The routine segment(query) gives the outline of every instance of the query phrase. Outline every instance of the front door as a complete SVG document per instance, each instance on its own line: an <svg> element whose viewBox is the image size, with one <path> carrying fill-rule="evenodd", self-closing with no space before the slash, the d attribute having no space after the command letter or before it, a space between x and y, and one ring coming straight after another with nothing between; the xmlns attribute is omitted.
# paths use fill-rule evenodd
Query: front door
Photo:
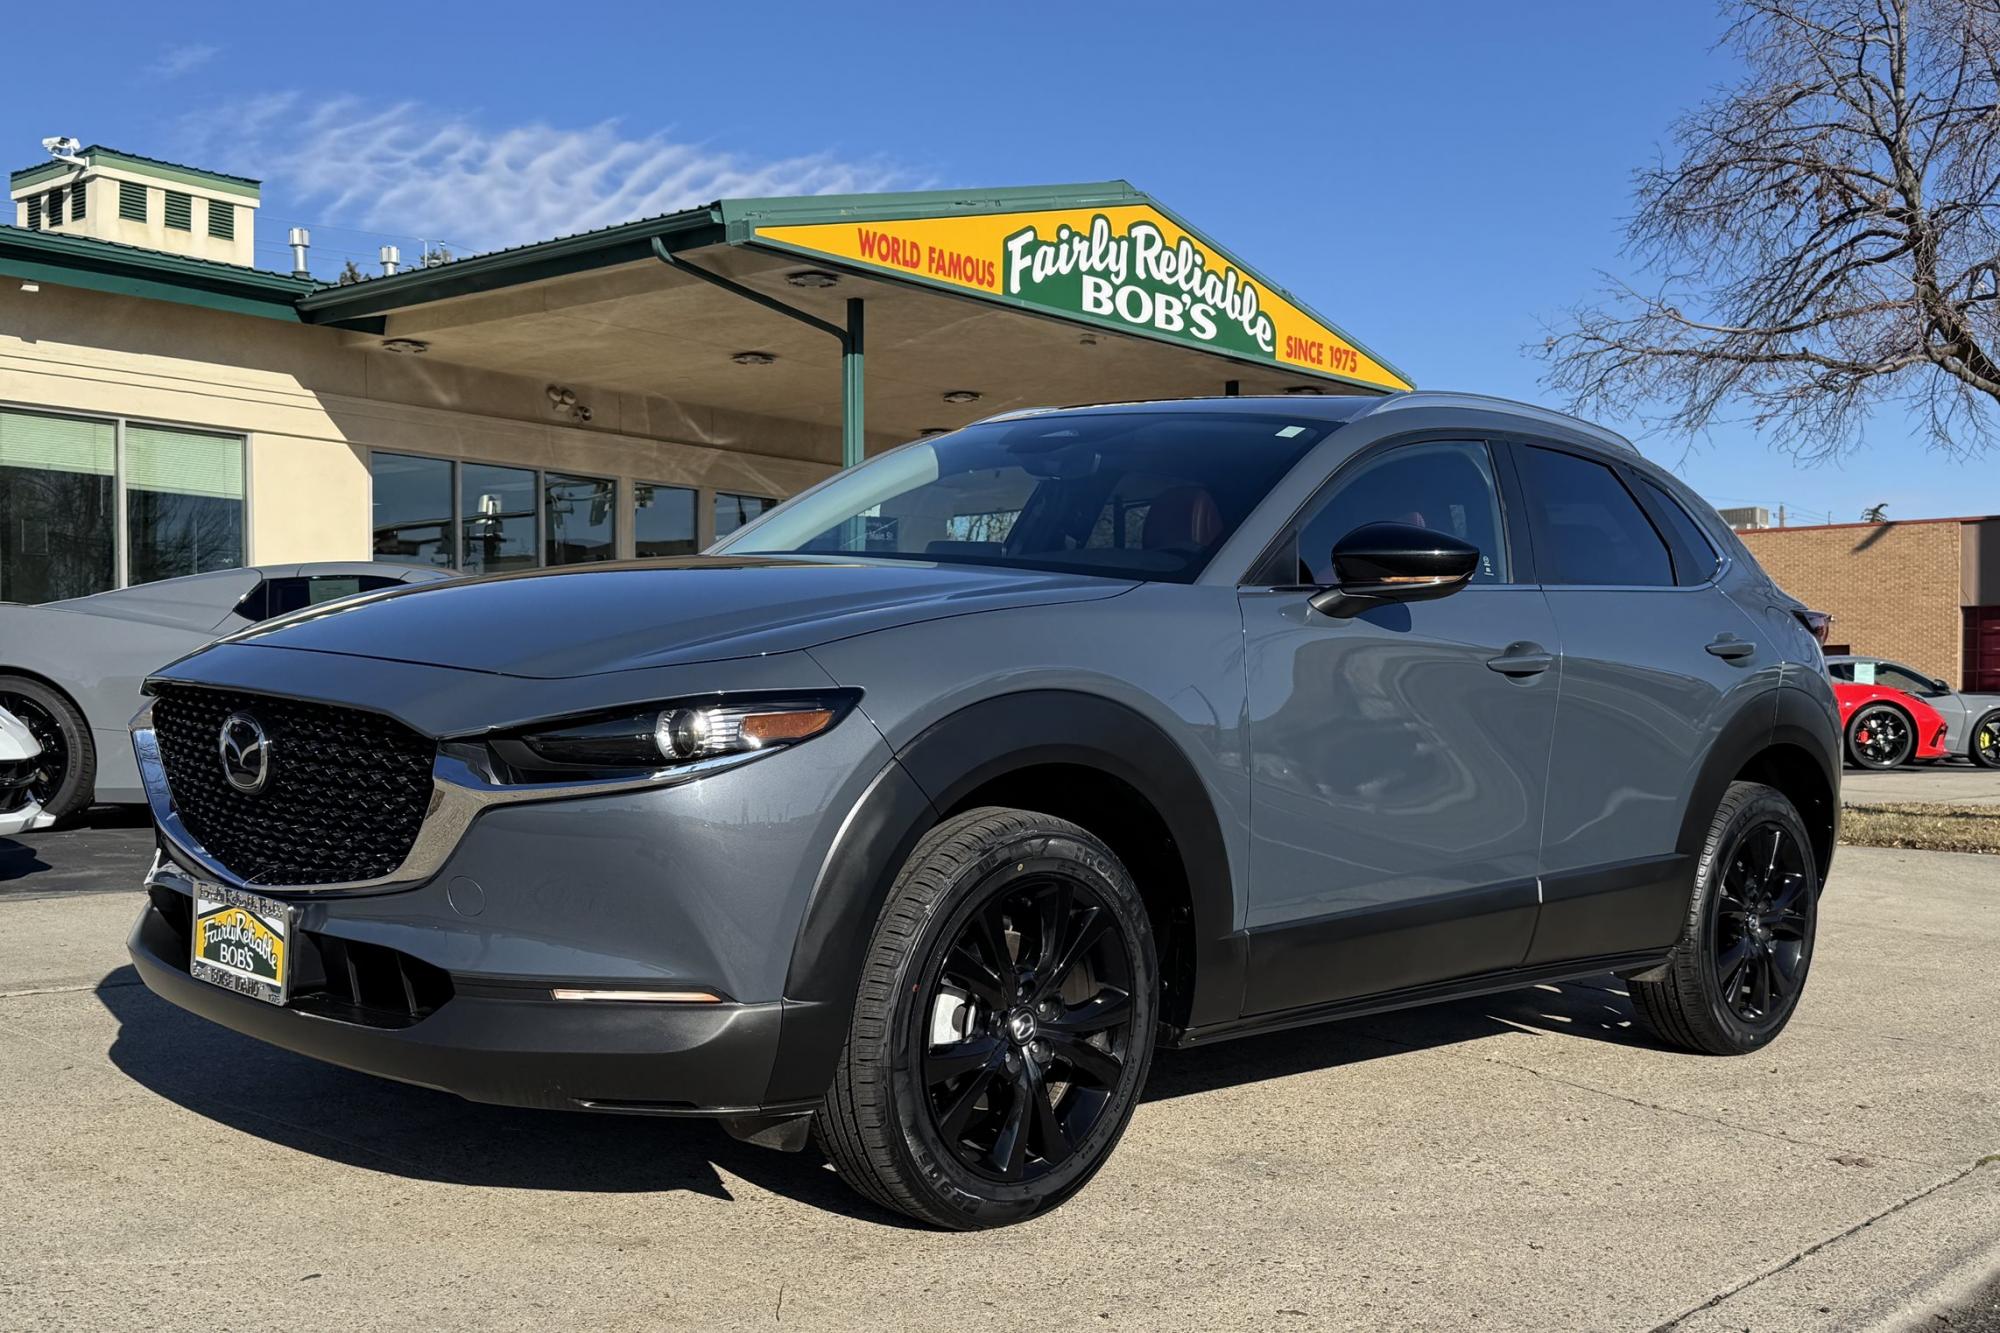
<svg viewBox="0 0 2000 1333"><path fill-rule="evenodd" d="M1539 588L1518 582L1490 450L1482 441L1429 440L1394 445L1354 460L1308 505L1294 537L1300 584L1330 584L1329 554L1337 539L1367 522L1392 521L1437 529L1479 546L1483 559L1471 586L1438 601L1386 605L1344 621L1318 614L1298 587L1243 589L1250 718L1252 831L1247 1015L1414 987L1518 966L1527 952L1537 912L1537 856L1560 672L1551 614Z"/></svg>

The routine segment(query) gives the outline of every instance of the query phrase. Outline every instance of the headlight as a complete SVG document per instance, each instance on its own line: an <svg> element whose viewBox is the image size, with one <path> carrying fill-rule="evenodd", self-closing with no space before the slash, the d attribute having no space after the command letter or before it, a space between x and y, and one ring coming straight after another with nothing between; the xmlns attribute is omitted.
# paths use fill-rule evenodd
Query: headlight
<svg viewBox="0 0 2000 1333"><path fill-rule="evenodd" d="M487 741L496 760L520 780L540 780L645 774L724 756L770 750L801 742L829 730L854 703L850 695L822 695L745 701L679 702L595 715L540 725Z"/></svg>

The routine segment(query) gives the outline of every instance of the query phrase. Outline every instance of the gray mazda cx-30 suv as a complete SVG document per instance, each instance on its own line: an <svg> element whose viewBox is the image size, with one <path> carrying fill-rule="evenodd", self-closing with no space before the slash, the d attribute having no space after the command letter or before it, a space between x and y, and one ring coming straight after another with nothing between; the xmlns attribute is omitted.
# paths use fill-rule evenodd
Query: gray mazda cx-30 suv
<svg viewBox="0 0 2000 1333"><path fill-rule="evenodd" d="M1421 391L1384 399L1215 399L1011 414L889 452L786 503L700 558L525 573L393 591L239 633L157 673L133 736L160 835L130 953L153 991L233 1029L330 1062L494 1103L719 1118L739 1137L799 1148L811 1134L860 1192L931 1223L964 1229L1013 1222L1066 1199L1104 1163L1132 1113L1157 1042L1183 1046L1357 1013L1609 971L1627 978L1637 1015L1666 1043L1716 1054L1756 1050L1786 1025L1805 982L1835 832L1840 732L1818 648L1798 612L1708 507L1611 433L1529 406Z"/></svg>

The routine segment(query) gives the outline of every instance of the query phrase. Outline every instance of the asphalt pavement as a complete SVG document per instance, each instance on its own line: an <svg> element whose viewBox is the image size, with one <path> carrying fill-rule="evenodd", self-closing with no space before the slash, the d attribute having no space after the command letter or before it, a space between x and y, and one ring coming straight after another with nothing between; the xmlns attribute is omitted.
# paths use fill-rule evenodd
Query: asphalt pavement
<svg viewBox="0 0 2000 1333"><path fill-rule="evenodd" d="M1 885L0 980L0 1328L205 1328L309 1323L342 1327L1046 1329L1782 1329L1935 1327L1944 1303L1971 1318L1979 1283L2000 1270L2000 1165L2000 1071L2000 858L1845 847L1837 858L1814 975L1792 1029L1758 1057L1716 1060L1663 1050L1635 1029L1614 977L1162 1055L1125 1143L1090 1188L1050 1216L1002 1232L960 1237L918 1230L850 1195L821 1160L739 1145L708 1124L488 1108L303 1060L186 1016L137 985L121 944L142 899L127 888L144 862L144 830L111 828L122 854L41 839L31 854L51 867ZM59 896L22 890L51 874L90 892Z"/></svg>

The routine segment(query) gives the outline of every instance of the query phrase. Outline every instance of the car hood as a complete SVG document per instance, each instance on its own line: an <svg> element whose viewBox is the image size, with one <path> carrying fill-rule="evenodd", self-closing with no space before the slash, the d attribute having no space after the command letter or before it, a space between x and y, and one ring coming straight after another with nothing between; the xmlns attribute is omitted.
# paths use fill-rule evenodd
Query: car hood
<svg viewBox="0 0 2000 1333"><path fill-rule="evenodd" d="M976 612L1112 597L1136 585L1126 581L1066 574L846 557L704 557L597 565L420 585L330 605L232 636L226 643L342 654L534 678L559 678L786 652L885 628Z"/></svg>

